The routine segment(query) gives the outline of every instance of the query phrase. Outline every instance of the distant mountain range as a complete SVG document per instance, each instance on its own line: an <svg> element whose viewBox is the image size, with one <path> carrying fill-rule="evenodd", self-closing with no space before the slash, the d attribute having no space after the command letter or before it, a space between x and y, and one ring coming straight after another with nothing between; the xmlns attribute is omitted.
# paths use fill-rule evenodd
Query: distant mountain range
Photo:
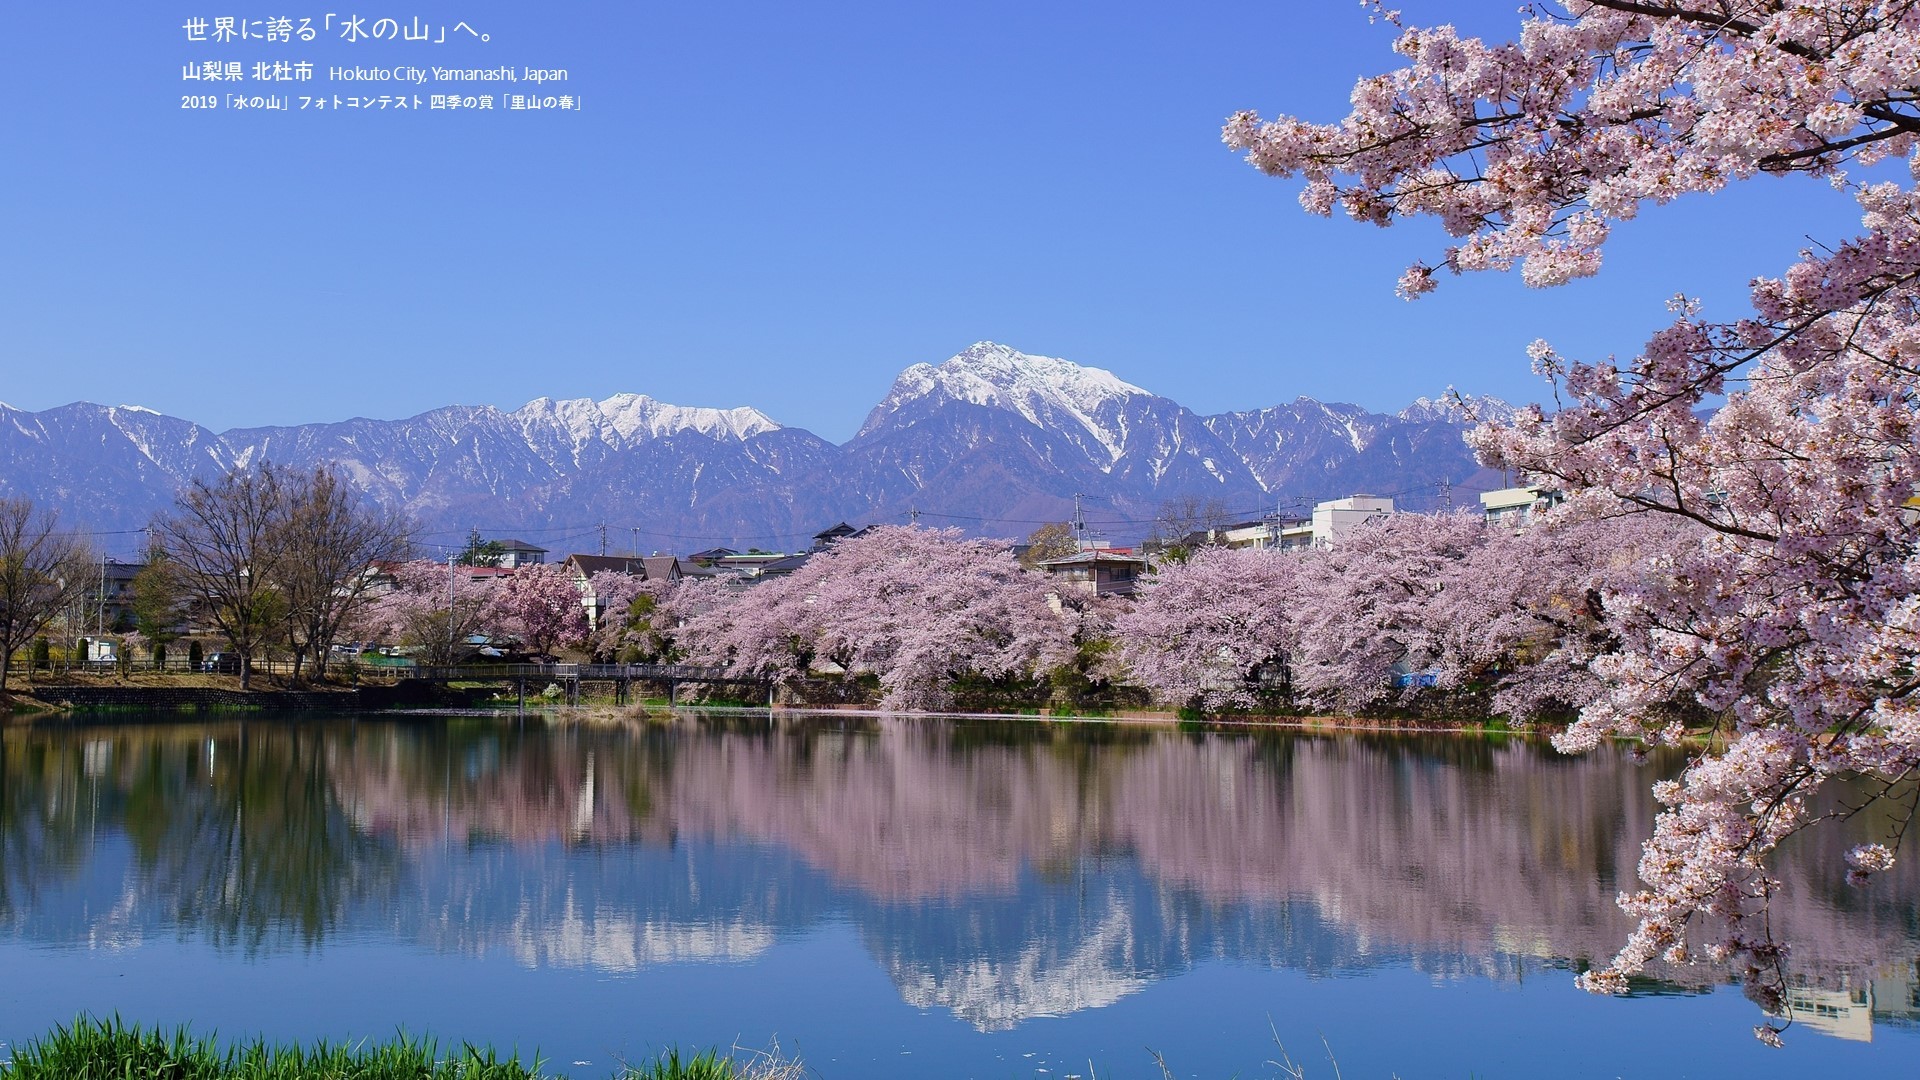
<svg viewBox="0 0 1920 1080"><path fill-rule="evenodd" d="M628 393L599 401L538 399L510 412L487 406L449 406L408 418L215 431L147 409L80 402L35 413L0 405L0 490L59 508L66 523L96 530L138 529L169 505L182 482L264 459L301 468L337 464L379 502L408 510L431 543L450 542L473 528L573 550L596 550L604 523L610 550L688 550L709 545L795 547L826 525L907 519L1003 536L1025 535L1039 522L1067 518L1076 493L1089 495L1089 521L1109 521L1116 540L1140 536L1162 503L1184 495L1218 500L1241 516L1357 493L1394 494L1425 509L1446 483L1470 482L1479 470L1461 437L1468 423L1446 405L1424 398L1393 415L1304 398L1266 409L1205 416L1100 370L983 341L938 365L916 364L904 370L852 440L839 446L752 409L687 408ZM1506 403L1483 397L1472 402L1483 419L1511 415Z"/></svg>

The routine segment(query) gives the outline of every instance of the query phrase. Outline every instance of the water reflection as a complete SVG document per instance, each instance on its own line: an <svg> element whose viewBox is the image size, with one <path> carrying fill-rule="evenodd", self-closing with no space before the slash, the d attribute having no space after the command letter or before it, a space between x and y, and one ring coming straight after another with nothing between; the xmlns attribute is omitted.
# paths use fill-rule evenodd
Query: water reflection
<svg viewBox="0 0 1920 1080"><path fill-rule="evenodd" d="M1609 955L1628 929L1612 898L1627 886L1654 811L1646 787L1673 759L1638 766L1609 753L1569 759L1522 740L1183 734L1131 726L948 725L921 721L772 720L762 717L613 729L525 727L487 721L266 723L12 729L0 736L0 933L56 946L115 947L160 934L197 936L219 951L321 950L342 934L466 956L505 952L528 966L628 971L668 961L753 962L783 936L838 919L850 923L906 1002L949 1010L984 1031L1107 1005L1211 959L1339 976L1393 966L1511 982ZM1864 891L1841 885L1846 838L1832 834L1785 851L1775 925L1794 946L1795 1006L1808 1026L1851 1038L1919 1015L1920 881L1911 860ZM1662 973L1649 992L1692 992L1728 980L1727 972L1692 966Z"/></svg>

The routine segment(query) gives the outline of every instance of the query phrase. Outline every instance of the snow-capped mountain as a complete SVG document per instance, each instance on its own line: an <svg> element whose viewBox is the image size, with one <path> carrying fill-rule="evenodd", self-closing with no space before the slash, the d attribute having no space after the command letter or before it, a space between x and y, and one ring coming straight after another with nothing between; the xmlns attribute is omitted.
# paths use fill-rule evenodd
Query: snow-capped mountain
<svg viewBox="0 0 1920 1080"><path fill-rule="evenodd" d="M905 368L854 438L839 447L751 408L689 408L630 393L599 400L539 398L511 412L487 406L447 406L411 418L237 429L221 433L137 407L78 403L35 413L0 405L0 492L59 507L67 521L103 530L140 528L189 480L264 459L299 468L337 466L380 502L409 511L427 531L551 532L606 524L647 548L718 543L794 546L830 522L892 520L916 510L933 522L1010 535L1067 515L1076 492L1096 496L1102 517L1139 523L1170 497L1198 494L1245 513L1361 492L1413 496L1476 471L1461 435L1471 421L1454 398L1421 399L1392 416L1305 398L1270 408L1205 417L1103 370L983 341L940 363ZM1512 408L1496 399L1463 398L1475 420L1507 416Z"/></svg>

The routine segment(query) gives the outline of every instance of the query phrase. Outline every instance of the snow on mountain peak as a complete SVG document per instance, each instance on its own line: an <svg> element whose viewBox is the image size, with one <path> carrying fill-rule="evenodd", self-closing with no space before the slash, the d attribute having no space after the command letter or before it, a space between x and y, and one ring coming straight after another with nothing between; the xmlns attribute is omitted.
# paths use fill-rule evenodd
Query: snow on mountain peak
<svg viewBox="0 0 1920 1080"><path fill-rule="evenodd" d="M644 395L626 393L615 395L598 403L598 407L624 437L636 438L643 429L648 436L660 437L692 429L712 437L741 439L779 429L780 425L757 409L743 406L730 409L680 406L661 402Z"/></svg>
<svg viewBox="0 0 1920 1080"><path fill-rule="evenodd" d="M1114 428L1113 413L1132 398L1154 396L1104 369L1084 366L1059 358L1025 354L1004 345L983 340L936 366L920 362L902 371L887 396L869 419L867 427L911 401L937 393L952 400L1015 412L1037 426L1055 429L1064 418L1079 424L1116 461L1123 452L1126 431Z"/></svg>
<svg viewBox="0 0 1920 1080"><path fill-rule="evenodd" d="M1417 422L1444 421L1458 423L1478 423L1510 420L1516 407L1494 396L1458 394L1450 389L1436 399L1422 396L1396 414L1399 419Z"/></svg>
<svg viewBox="0 0 1920 1080"><path fill-rule="evenodd" d="M718 439L741 439L779 429L780 425L753 407L726 409L681 406L664 403L643 394L620 393L599 402L588 398L558 400L542 397L528 403L514 414L524 427L549 426L565 430L576 447L596 441L617 445L693 431Z"/></svg>

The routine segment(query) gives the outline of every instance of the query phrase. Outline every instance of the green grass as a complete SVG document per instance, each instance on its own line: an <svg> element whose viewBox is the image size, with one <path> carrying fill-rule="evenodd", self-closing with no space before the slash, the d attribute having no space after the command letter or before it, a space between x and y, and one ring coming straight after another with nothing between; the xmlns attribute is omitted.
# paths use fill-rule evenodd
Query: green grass
<svg viewBox="0 0 1920 1080"><path fill-rule="evenodd" d="M0 1063L0 1080L545 1080L562 1075L544 1072L540 1060L523 1062L517 1054L502 1059L494 1050L465 1044L453 1049L402 1034L385 1043L274 1045L259 1041L222 1048L213 1036L196 1037L183 1028L171 1031L84 1017L45 1036L16 1046L11 1062ZM619 1080L747 1080L757 1075L775 1075L751 1059L747 1069L711 1050L684 1059L677 1047L642 1065L628 1066L614 1076Z"/></svg>

